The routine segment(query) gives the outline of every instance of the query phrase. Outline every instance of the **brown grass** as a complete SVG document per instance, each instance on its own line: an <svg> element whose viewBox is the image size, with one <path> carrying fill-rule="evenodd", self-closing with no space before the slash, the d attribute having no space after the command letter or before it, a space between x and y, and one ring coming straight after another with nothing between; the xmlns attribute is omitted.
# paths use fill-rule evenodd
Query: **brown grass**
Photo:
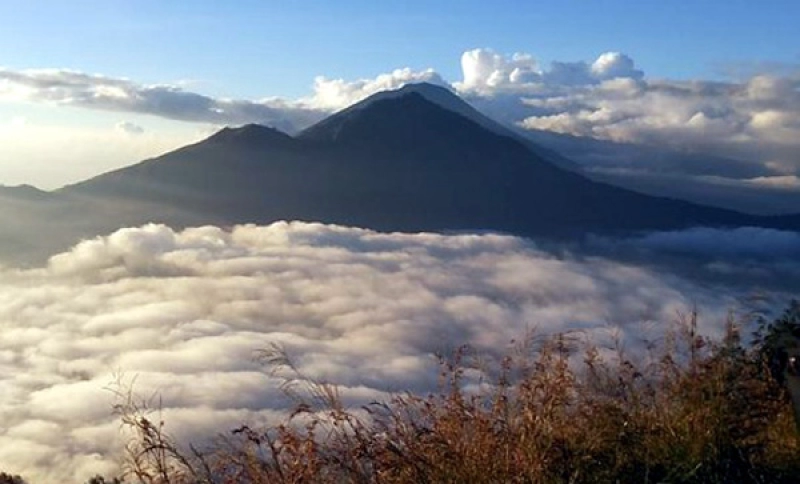
<svg viewBox="0 0 800 484"><path fill-rule="evenodd" d="M123 422L137 433L128 449L127 478L146 483L295 483L314 482L359 483L669 483L796 482L800 472L800 446L788 400L759 358L741 345L736 324L729 322L726 336L719 342L698 336L696 315L691 315L684 324L667 332L659 342L648 345L647 354L633 362L619 345L610 352L581 340L580 334L561 334L546 338L529 338L501 361L489 365L467 346L440 360L441 378L439 391L429 395L399 394L390 401L356 409L344 408L334 386L306 382L299 373L287 380L287 389L299 399L294 412L287 420L269 428L239 427L202 453L193 448L185 452L163 432L163 423L150 417L147 406L137 405L128 393L117 408ZM276 350L264 353L273 366L292 369L289 362Z"/></svg>

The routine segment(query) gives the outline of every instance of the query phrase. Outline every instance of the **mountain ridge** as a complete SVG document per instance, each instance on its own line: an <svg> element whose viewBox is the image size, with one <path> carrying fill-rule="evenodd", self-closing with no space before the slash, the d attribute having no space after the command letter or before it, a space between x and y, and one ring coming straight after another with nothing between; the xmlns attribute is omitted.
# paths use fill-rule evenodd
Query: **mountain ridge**
<svg viewBox="0 0 800 484"><path fill-rule="evenodd" d="M0 238L0 259L38 264L81 240L154 221L179 228L209 224L223 226L245 223L267 224L279 220L302 220L363 227L381 231L417 232L422 231L495 231L523 236L579 239L593 233L624 233L706 226L728 227L755 226L800 231L800 214L769 217L759 217L663 197L651 197L590 180L554 164L515 137L494 132L474 120L427 98L419 87L363 100L355 109L345 109L294 137L273 128L256 125L226 128L197 143L47 193L32 187L0 188L0 212L6 232ZM329 129L345 133L342 139L320 134Z"/></svg>
<svg viewBox="0 0 800 484"><path fill-rule="evenodd" d="M428 85L417 85L375 95L336 113L292 137L272 128L249 125L239 128L227 128L194 145L63 189L63 193L79 193L156 201L190 210L193 205L224 220L263 222L291 218L360 225L393 230L498 230L525 235L588 231L673 229L698 225L725 226L793 226L794 219L765 218L663 197L652 197L590 180L555 164L534 151L510 131L480 115L463 115L471 108L447 107L453 98L469 106L444 88ZM439 103L428 98L439 96Z"/></svg>

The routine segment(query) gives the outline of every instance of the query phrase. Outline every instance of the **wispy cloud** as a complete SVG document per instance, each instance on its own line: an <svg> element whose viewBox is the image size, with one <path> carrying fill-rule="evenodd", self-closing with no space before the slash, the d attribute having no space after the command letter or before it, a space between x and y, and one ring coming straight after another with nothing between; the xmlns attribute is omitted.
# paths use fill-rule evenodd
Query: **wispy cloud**
<svg viewBox="0 0 800 484"><path fill-rule="evenodd" d="M49 69L16 71L0 69L0 99L53 103L61 105L93 109L154 115L175 120L219 124L242 124L254 122L266 124L288 131L296 130L298 124L307 125L321 118L319 111L307 108L299 103L277 99L268 99L255 101L214 98L186 90L177 85L144 85L125 79L83 73L78 71Z"/></svg>

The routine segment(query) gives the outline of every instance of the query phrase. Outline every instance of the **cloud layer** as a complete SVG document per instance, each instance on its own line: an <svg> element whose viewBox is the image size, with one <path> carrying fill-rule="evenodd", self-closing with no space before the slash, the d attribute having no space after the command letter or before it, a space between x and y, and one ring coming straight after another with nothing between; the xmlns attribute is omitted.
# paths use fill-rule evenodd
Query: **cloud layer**
<svg viewBox="0 0 800 484"><path fill-rule="evenodd" d="M114 470L122 439L111 412L112 395L104 389L118 371L138 376L136 389L142 393L161 392L169 429L182 438L199 439L245 421L257 423L275 415L288 405L277 385L252 358L253 351L280 342L305 374L342 385L345 398L354 403L384 397L387 391L431 389L436 379L432 355L469 342L488 352L505 351L510 341L534 327L544 332L583 328L590 332L611 324L635 335L643 322L667 323L697 302L712 333L732 304L731 297L691 283L681 278L599 258L555 258L522 239L496 235L385 234L359 229L303 223L277 223L266 227L238 226L227 232L211 226L177 232L158 224L121 230L109 236L81 243L72 250L52 258L47 268L0 273L0 469L23 474L36 482L64 482Z"/></svg>
<svg viewBox="0 0 800 484"><path fill-rule="evenodd" d="M698 227L686 230L646 233L634 237L619 239L589 236L587 249L614 259L644 262L656 270L685 275L695 281L703 280L710 284L721 284L727 287L739 287L742 292L783 293L790 297L797 297L800 286L800 233L753 227L743 227L732 229L721 229L705 227Z"/></svg>
<svg viewBox="0 0 800 484"><path fill-rule="evenodd" d="M573 88L563 96L535 95L525 98L524 102L531 112L520 122L523 127L624 142L630 142L677 148L688 147L699 151L737 158L759 160L777 173L798 173L800 162L793 153L800 124L795 122L800 105L800 80L779 79L767 76L757 76L744 83L717 83L697 81L640 81L627 77L612 79L596 85L584 85Z"/></svg>

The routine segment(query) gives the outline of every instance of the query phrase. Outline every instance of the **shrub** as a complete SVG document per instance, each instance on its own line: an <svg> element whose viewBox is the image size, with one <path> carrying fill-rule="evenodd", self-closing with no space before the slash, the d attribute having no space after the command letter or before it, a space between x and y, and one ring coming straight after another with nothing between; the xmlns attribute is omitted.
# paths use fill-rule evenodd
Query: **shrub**
<svg viewBox="0 0 800 484"><path fill-rule="evenodd" d="M0 484L26 484L25 480L21 476L9 474L5 472L0 472Z"/></svg>
<svg viewBox="0 0 800 484"><path fill-rule="evenodd" d="M163 424L149 419L146 406L132 405L130 397L119 409L125 424L136 429L137 437L129 448L129 473L141 482L276 483L319 482L386 483L516 482L520 483L795 482L800 472L800 449L789 403L760 355L761 348L749 349L742 346L737 325L731 320L720 342L698 336L696 314L692 314L683 324L668 331L660 341L649 344L645 358L629 358L620 344L610 353L582 340L579 334L562 334L541 338L530 337L495 365L487 364L469 346L440 361L441 377L439 390L429 395L400 394L388 401L353 410L343 406L334 387L310 382L295 370L286 385L299 400L294 412L283 422L263 430L243 426L222 437L208 450L183 452L163 431ZM266 353L273 365L293 370L279 350Z"/></svg>

